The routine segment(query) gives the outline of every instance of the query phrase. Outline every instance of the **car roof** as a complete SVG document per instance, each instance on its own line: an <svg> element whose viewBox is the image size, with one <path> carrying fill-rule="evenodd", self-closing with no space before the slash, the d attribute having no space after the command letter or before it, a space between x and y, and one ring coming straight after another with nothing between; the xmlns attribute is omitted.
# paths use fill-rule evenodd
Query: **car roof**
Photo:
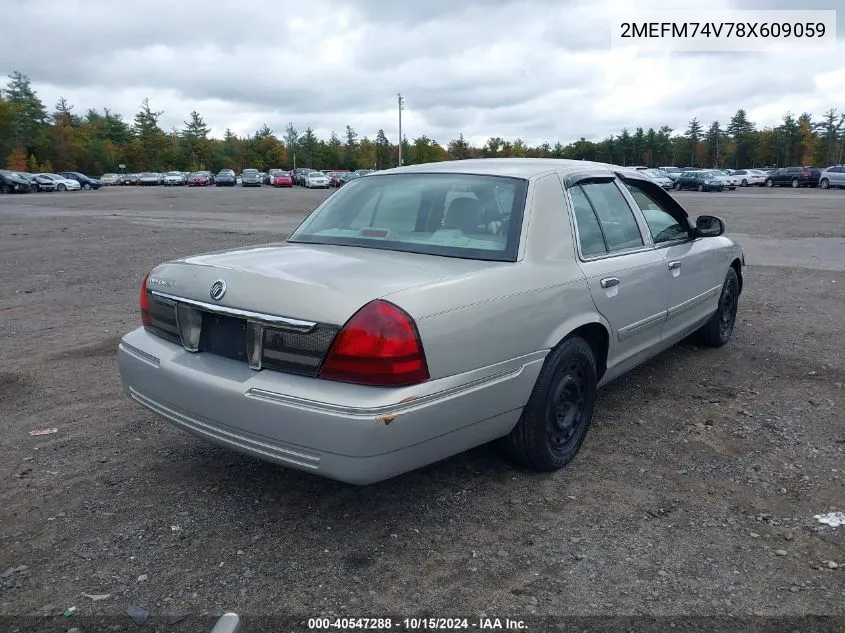
<svg viewBox="0 0 845 633"><path fill-rule="evenodd" d="M529 179L556 172L564 176L586 171L595 171L609 173L622 171L627 176L636 177L638 171L632 167L626 167L598 162L567 159L519 158L490 158L447 161L406 166L375 172L377 176L396 173L446 173L501 176Z"/></svg>

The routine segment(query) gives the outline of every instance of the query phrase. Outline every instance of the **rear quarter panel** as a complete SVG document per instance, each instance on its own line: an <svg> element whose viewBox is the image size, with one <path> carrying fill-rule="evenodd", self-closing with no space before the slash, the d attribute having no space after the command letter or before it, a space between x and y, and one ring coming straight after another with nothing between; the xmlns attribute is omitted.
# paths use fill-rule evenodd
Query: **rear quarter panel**
<svg viewBox="0 0 845 633"><path fill-rule="evenodd" d="M529 188L519 261L498 264L472 274L406 290L387 297L415 318L425 350L431 376L435 379L489 367L492 374L500 368L494 366L514 361L514 365L542 358L570 332L585 323L598 322L607 325L594 306L582 272L576 263L569 216L560 181L554 173L532 182Z"/></svg>

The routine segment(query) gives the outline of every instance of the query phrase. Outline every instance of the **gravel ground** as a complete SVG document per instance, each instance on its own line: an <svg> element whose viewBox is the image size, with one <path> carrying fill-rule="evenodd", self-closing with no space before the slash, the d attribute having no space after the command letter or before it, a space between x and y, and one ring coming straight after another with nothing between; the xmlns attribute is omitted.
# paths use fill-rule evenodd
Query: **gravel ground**
<svg viewBox="0 0 845 633"><path fill-rule="evenodd" d="M693 214L716 213L748 245L749 265L733 341L718 351L680 344L602 391L590 433L578 458L562 472L540 475L515 468L489 446L367 488L350 487L227 452L177 430L120 394L115 348L122 334L138 325L137 292L142 275L160 261L197 252L278 240L326 195L324 191L257 189L116 188L93 192L0 196L0 615L37 615L77 607L76 616L120 616L131 606L144 607L152 616L216 614L226 609L249 615L518 614L784 615L845 613L845 529L819 525L813 515L845 508L845 454L843 330L845 267L845 191L742 190L712 194L678 193ZM49 427L59 432L34 438L29 432ZM111 594L99 601L83 595Z"/></svg>

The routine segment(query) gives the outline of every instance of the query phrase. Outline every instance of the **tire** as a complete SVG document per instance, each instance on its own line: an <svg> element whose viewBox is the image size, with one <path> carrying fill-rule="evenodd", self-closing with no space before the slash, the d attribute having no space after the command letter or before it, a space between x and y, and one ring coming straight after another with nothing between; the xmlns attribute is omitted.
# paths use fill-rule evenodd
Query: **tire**
<svg viewBox="0 0 845 633"><path fill-rule="evenodd" d="M699 184L697 187L697 189L699 192L703 192L704 190L704 186L703 184Z"/></svg>
<svg viewBox="0 0 845 633"><path fill-rule="evenodd" d="M708 321L699 331L699 339L706 345L712 347L721 347L729 341L735 325L738 302L740 292L738 276L734 268L730 266L724 282L717 309Z"/></svg>
<svg viewBox="0 0 845 633"><path fill-rule="evenodd" d="M548 472L560 469L570 462L580 449L590 424L595 404L597 379L595 356L591 346L581 337L573 337L566 340L551 352L542 369L529 399L516 426L503 440L510 455L516 462L535 470Z"/></svg>
<svg viewBox="0 0 845 633"><path fill-rule="evenodd" d="M741 183L742 188L743 187L747 187L748 186L748 182L747 179L743 179Z"/></svg>
<svg viewBox="0 0 845 633"><path fill-rule="evenodd" d="M676 191L680 191L681 189L681 184L679 183L675 183L673 186L674 190Z"/></svg>
<svg viewBox="0 0 845 633"><path fill-rule="evenodd" d="M830 187L829 180L827 179L822 179L819 184L821 188L825 190L829 188Z"/></svg>
<svg viewBox="0 0 845 633"><path fill-rule="evenodd" d="M773 180L771 179L766 179L765 184L766 187L773 187L774 185Z"/></svg>
<svg viewBox="0 0 845 633"><path fill-rule="evenodd" d="M64 184L60 183L57 187L57 191L63 192L67 190L67 188Z"/></svg>
<svg viewBox="0 0 845 633"><path fill-rule="evenodd" d="M792 189L793 188L799 188L799 183L798 179L793 178L791 182Z"/></svg>
<svg viewBox="0 0 845 633"><path fill-rule="evenodd" d="M90 184L86 183L82 185L82 188L86 190L90 190L91 188Z"/></svg>

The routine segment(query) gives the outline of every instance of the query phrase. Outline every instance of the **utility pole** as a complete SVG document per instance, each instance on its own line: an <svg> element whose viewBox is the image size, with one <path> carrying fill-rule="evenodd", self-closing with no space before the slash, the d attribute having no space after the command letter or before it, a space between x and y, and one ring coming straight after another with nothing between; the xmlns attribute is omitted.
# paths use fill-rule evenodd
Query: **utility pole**
<svg viewBox="0 0 845 633"><path fill-rule="evenodd" d="M401 93L397 93L398 101L398 111L399 133L398 156L398 163L401 168L402 165L402 143L403 139L402 134L402 112L404 108L404 100Z"/></svg>

